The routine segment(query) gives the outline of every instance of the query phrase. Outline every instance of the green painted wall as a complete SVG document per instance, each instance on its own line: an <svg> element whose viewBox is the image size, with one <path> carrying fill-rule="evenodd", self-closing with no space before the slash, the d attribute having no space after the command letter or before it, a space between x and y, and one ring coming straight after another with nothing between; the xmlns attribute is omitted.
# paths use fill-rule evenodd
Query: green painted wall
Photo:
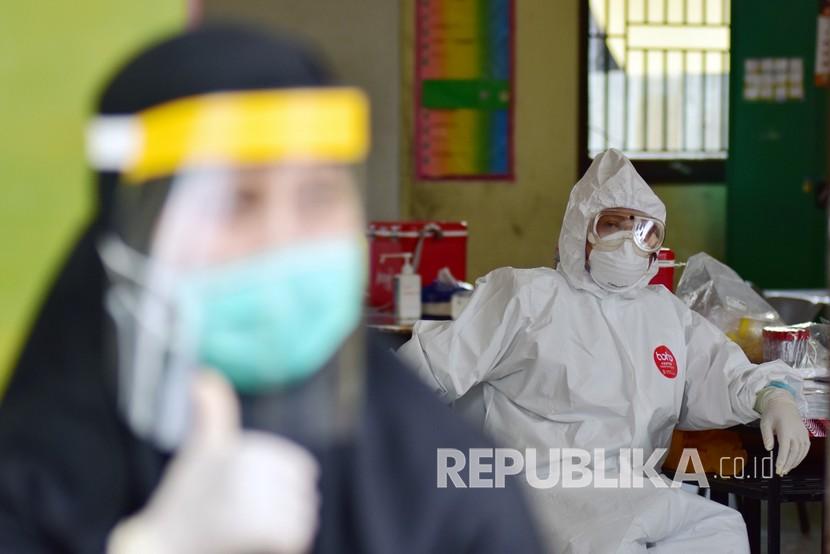
<svg viewBox="0 0 830 554"><path fill-rule="evenodd" d="M0 203L0 388L5 381L35 312L56 268L91 210L91 179L85 167L83 151L83 125L94 97L103 80L126 55L151 39L182 26L186 16L186 0L79 0L71 2L52 0L5 3L0 23L0 189L2 193Z"/></svg>
<svg viewBox="0 0 830 554"><path fill-rule="evenodd" d="M759 2L752 0L734 0L732 4L732 72L730 76L730 157L726 173L729 183L727 259L730 265L745 278L764 288L816 288L828 286L825 268L827 253L827 211L816 202L815 188L807 182L823 180L828 159L825 111L828 99L827 89L815 87L813 76L816 46L816 2L795 2L784 10L779 2ZM745 100L743 95L745 60L760 58L798 58L803 66L803 97L779 102Z"/></svg>
<svg viewBox="0 0 830 554"><path fill-rule="evenodd" d="M667 230L666 245L674 250L678 260L685 260L693 254L704 251L717 258L723 260L725 256L726 218L726 186L722 183L715 184L668 184L654 185L653 189L667 206Z"/></svg>

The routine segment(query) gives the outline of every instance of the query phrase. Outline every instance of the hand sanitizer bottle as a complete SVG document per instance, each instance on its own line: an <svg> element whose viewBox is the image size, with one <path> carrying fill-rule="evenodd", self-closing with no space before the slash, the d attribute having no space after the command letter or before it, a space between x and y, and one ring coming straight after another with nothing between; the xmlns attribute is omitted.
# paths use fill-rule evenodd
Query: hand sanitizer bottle
<svg viewBox="0 0 830 554"><path fill-rule="evenodd" d="M400 274L394 276L394 306L396 319L403 321L412 321L420 319L421 315L421 276L415 272L411 263L412 253L400 253L398 254L389 254L381 256L381 264L387 258L399 257L404 258L404 264Z"/></svg>

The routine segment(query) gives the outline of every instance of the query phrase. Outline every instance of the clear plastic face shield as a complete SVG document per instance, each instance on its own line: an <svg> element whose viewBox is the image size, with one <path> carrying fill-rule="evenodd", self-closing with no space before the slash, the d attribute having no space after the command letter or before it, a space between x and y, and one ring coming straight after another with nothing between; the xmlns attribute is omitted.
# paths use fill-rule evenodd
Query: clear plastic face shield
<svg viewBox="0 0 830 554"><path fill-rule="evenodd" d="M331 383L302 424L337 433L357 406L364 361L364 343L359 324L367 268L363 216L354 171L368 150L368 106L364 95L353 89L332 87L210 94L172 101L128 117L100 117L90 125L90 156L96 169L120 171L122 178L115 197L114 231L102 240L99 249L110 283L105 302L116 328L120 407L136 433L167 450L179 444L188 426L190 388L196 371L217 370L243 395L255 397L294 390L326 373Z"/></svg>
<svg viewBox="0 0 830 554"><path fill-rule="evenodd" d="M588 232L588 241L596 251L611 251L620 248L626 240L632 241L640 255L647 257L659 251L665 238L665 228L663 223L657 219L632 210L617 208L602 210L592 218Z"/></svg>

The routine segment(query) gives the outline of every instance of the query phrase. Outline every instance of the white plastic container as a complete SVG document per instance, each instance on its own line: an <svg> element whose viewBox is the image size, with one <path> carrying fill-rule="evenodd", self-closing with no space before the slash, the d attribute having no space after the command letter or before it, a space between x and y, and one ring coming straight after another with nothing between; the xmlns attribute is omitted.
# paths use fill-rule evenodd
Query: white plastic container
<svg viewBox="0 0 830 554"><path fill-rule="evenodd" d="M397 254L389 254L381 256L381 264L386 258L397 257L404 258L404 264L400 274L395 275L393 289L395 318L402 321L412 321L420 319L422 314L421 297L421 276L415 272L411 263L412 253L399 253Z"/></svg>

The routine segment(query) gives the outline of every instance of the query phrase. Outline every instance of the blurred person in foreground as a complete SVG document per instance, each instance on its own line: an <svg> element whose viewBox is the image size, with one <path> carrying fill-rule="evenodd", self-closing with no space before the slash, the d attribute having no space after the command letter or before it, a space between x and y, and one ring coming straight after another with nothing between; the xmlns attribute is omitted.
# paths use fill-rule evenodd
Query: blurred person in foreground
<svg viewBox="0 0 830 554"><path fill-rule="evenodd" d="M334 85L316 59L299 44L235 27L209 27L176 36L141 53L116 74L103 92L90 132L90 157L99 174L100 210L72 253L45 304L20 359L0 412L0 552L177 552L467 552L538 551L522 496L512 485L496 490L436 488L436 449L490 446L437 402L428 390L388 355L371 347L360 323L367 262L360 199L351 168L362 161L368 147L368 105L359 90Z"/></svg>

